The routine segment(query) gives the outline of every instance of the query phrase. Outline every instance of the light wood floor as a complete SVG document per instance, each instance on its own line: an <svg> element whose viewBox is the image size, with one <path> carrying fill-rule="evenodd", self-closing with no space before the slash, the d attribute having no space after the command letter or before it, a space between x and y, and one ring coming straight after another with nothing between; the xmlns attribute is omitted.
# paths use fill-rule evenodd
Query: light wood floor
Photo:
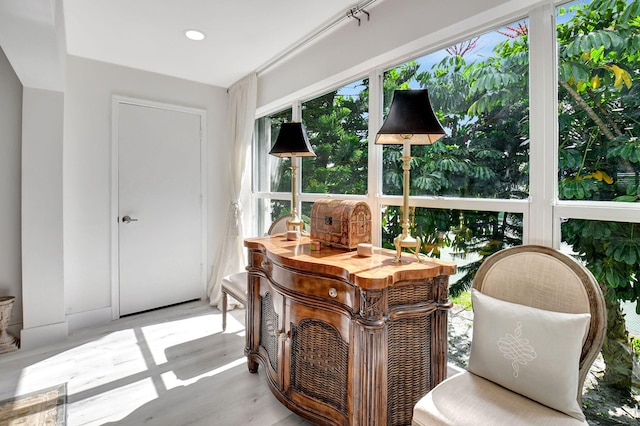
<svg viewBox="0 0 640 426"><path fill-rule="evenodd" d="M263 426L274 425L285 426L310 424L280 404L268 389L262 367L257 375L249 373L243 353L245 341L244 326L244 310L230 311L226 332L222 332L220 311L203 302L193 302L120 319L104 326L83 330L71 336L64 342L30 351L21 350L0 356L0 400L67 383L67 425L214 425L227 426L252 425Z"/></svg>

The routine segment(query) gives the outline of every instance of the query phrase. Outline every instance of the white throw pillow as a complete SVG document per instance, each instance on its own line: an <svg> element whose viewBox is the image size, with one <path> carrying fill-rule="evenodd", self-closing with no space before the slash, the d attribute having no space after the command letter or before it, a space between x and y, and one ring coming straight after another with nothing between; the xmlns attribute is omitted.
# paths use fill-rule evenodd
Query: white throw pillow
<svg viewBox="0 0 640 426"><path fill-rule="evenodd" d="M583 338L587 330L591 314L571 314L548 311L508 302L493 298L473 289L471 294L474 313L472 345L468 367L469 371L547 406L581 420L586 419L577 401L579 364Z"/></svg>

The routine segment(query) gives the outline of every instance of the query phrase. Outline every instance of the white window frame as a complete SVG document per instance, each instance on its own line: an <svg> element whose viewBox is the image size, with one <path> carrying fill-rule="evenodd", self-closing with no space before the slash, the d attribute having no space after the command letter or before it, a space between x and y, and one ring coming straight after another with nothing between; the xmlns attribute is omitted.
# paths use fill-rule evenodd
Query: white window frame
<svg viewBox="0 0 640 426"><path fill-rule="evenodd" d="M560 249L561 238L560 225L562 220L570 218L640 223L640 203L559 200L557 193L558 179L558 134L557 125L558 97L556 31L556 7L568 1L542 1L528 11L507 12L504 16L476 28L471 32L454 34L431 43L409 56L404 55L382 62L368 71L369 83L369 114L368 191L366 195L318 194L298 193L299 202L312 202L318 199L331 197L366 201L372 209L373 244L380 245L382 232L380 206L402 206L402 197L382 195L382 147L374 144L375 136L382 124L382 78L384 70L477 35L526 18L529 22L530 155L529 160L530 173L529 198L524 200L490 199L420 196L410 196L410 206L440 209L454 209L516 213L523 214L523 244L539 244ZM363 77L361 73L355 73L350 77L340 76L313 87L304 99L309 99ZM298 98L291 103L281 105L274 111L292 107L294 120L300 120L302 99ZM291 193L253 193L251 197L291 200ZM301 167L298 167L298 181L301 181ZM261 116L268 112L260 111Z"/></svg>

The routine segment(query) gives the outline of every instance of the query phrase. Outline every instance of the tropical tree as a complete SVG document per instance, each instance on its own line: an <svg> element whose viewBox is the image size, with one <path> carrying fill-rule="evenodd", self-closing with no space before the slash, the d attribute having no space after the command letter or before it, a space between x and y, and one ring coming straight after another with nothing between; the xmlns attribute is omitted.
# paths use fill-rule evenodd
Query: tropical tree
<svg viewBox="0 0 640 426"><path fill-rule="evenodd" d="M639 118L640 88L640 1L595 0L591 3L575 5L563 11L574 16L558 27L559 51L559 104L560 108L559 195L565 199L625 202L638 202L640 198L640 151L639 132L635 126ZM586 264L598 280L606 296L608 315L608 325L603 354L607 367L604 378L605 382L628 392L632 383L633 356L620 304L624 300L636 303L636 310L640 315L640 286L638 273L640 260L640 237L638 224L572 219L562 226L563 238Z"/></svg>

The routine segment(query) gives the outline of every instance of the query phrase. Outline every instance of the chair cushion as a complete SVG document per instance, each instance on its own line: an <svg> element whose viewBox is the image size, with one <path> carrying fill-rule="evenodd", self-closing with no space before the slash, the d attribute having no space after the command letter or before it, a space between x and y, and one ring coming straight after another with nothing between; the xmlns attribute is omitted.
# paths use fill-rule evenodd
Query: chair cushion
<svg viewBox="0 0 640 426"><path fill-rule="evenodd" d="M474 315L472 344L468 367L469 371L547 406L565 413L580 420L584 420L584 415L577 401L579 377L579 362L583 341L590 319L590 314L573 314L549 311L499 300L486 295L474 289L472 293L472 300Z"/></svg>
<svg viewBox="0 0 640 426"><path fill-rule="evenodd" d="M244 295L242 299L237 301L242 303L246 303L247 283L247 272L245 271L236 273L225 276L222 280L222 284L224 288L228 289L233 296L240 297Z"/></svg>
<svg viewBox="0 0 640 426"><path fill-rule="evenodd" d="M413 414L413 425L420 426L451 425L498 426L502 425L507 426L527 425L540 426L565 426L588 425L588 423L566 415L509 390L467 371L451 377L442 382L416 404Z"/></svg>

